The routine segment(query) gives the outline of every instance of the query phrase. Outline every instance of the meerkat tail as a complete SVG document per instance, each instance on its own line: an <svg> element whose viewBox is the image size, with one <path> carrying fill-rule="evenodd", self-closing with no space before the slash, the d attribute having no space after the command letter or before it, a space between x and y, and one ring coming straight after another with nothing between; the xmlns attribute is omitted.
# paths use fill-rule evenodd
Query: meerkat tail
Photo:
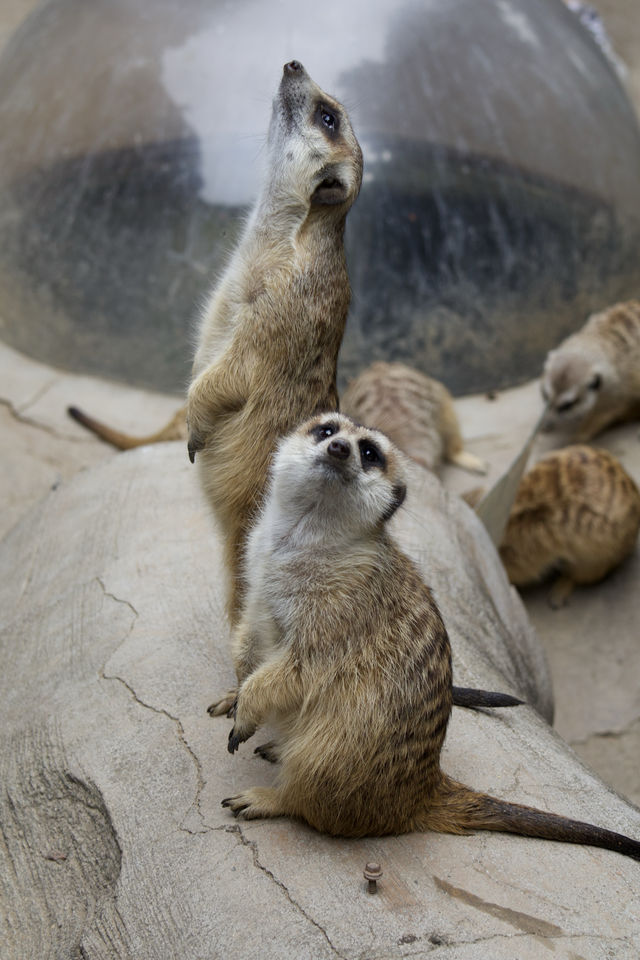
<svg viewBox="0 0 640 960"><path fill-rule="evenodd" d="M440 789L430 802L424 822L426 828L446 833L465 834L470 831L483 830L512 833L523 836L600 847L640 860L640 842L610 830L523 805L507 802L473 790L443 775Z"/></svg>
<svg viewBox="0 0 640 960"><path fill-rule="evenodd" d="M483 707L490 708L510 707L514 706L523 705L525 702L511 695L495 692L472 688L466 688L453 686L452 690L453 694L453 705L468 708L479 708Z"/></svg>
<svg viewBox="0 0 640 960"><path fill-rule="evenodd" d="M75 406L69 406L66 411L72 418L106 442L121 450L125 450L153 443L176 439L176 423L178 415L174 416L162 429L150 435L142 437L132 436L116 430L86 414Z"/></svg>

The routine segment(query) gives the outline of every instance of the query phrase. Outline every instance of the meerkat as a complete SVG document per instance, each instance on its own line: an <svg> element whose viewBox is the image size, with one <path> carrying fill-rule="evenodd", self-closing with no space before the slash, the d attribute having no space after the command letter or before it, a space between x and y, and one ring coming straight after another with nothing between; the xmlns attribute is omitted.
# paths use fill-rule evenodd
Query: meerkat
<svg viewBox="0 0 640 960"><path fill-rule="evenodd" d="M106 442L121 450L126 450L149 444L183 440L187 440L186 409L183 405L165 426L158 431L143 437L133 436L115 429L102 422L91 417L75 406L69 406L66 411L72 418Z"/></svg>
<svg viewBox="0 0 640 960"><path fill-rule="evenodd" d="M542 396L548 407L544 426L546 430L560 429L569 432L575 442L586 442L610 425L620 422L640 418L640 300L630 300L590 316L583 328L563 341L558 347L550 352L545 361L541 384Z"/></svg>
<svg viewBox="0 0 640 960"><path fill-rule="evenodd" d="M511 582L518 586L534 583L554 573L559 575L552 588L549 599L552 606L557 607L565 603L576 584L588 584L600 580L625 559L634 549L640 527L640 493L633 480L612 453L584 445L574 445L552 452L539 461L521 480L500 547L500 555Z"/></svg>
<svg viewBox="0 0 640 960"><path fill-rule="evenodd" d="M188 449L191 461L197 456L201 482L224 539L229 585L228 613L232 624L237 621L244 589L241 560L246 534L262 502L270 460L278 438L318 410L337 409L336 366L350 299L343 240L346 215L358 195L362 174L362 153L344 107L318 87L298 61L287 62L274 103L268 137L268 173L243 234L227 268L204 309L187 401Z"/></svg>
<svg viewBox="0 0 640 960"><path fill-rule="evenodd" d="M399 549L384 528L405 499L406 486L403 456L381 432L359 426L343 415L330 413L313 418L280 443L273 463L269 493L247 544L247 597L234 640L235 655L247 673L238 694L228 749L232 753L268 719L276 724L278 739L258 751L280 764L276 787L254 787L222 801L235 815L247 819L282 816L298 817L323 833L352 837L432 830L454 833L485 829L600 846L640 859L640 842L598 827L487 796L451 779L440 767L440 755L452 706L451 650L447 633L433 596L411 560Z"/></svg>
<svg viewBox="0 0 640 960"><path fill-rule="evenodd" d="M464 469L478 473L486 473L487 465L479 458L464 449L460 429L451 394L442 383L403 363L376 362L367 368L349 384L341 399L340 409L359 422L375 426L387 434L404 453L429 470L436 471L444 459Z"/></svg>

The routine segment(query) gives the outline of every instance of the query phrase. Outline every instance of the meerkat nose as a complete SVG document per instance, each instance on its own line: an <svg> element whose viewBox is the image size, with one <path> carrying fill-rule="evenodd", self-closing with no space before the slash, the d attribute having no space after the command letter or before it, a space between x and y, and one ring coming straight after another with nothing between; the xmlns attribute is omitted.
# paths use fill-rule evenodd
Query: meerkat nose
<svg viewBox="0 0 640 960"><path fill-rule="evenodd" d="M284 69L285 74L290 74L300 73L304 72L304 68L300 62L296 60L293 60L285 64Z"/></svg>
<svg viewBox="0 0 640 960"><path fill-rule="evenodd" d="M345 460L349 458L351 451L350 443L342 439L338 438L331 441L328 446L327 449L328 454L336 459Z"/></svg>

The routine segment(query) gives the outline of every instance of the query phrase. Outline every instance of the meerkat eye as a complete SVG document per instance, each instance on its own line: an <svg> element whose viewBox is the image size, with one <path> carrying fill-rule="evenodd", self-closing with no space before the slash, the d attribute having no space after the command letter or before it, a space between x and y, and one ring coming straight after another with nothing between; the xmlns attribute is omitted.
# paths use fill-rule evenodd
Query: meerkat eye
<svg viewBox="0 0 640 960"><path fill-rule="evenodd" d="M556 408L558 413L562 413L568 411L575 406L576 402L576 398L572 400L568 400L558 404Z"/></svg>
<svg viewBox="0 0 640 960"><path fill-rule="evenodd" d="M310 434L313 435L317 443L334 435L338 430L338 426L332 422L328 422L316 426L311 429Z"/></svg>
<svg viewBox="0 0 640 960"><path fill-rule="evenodd" d="M366 470L371 467L378 467L383 469L386 465L386 460L379 448L373 441L361 440L359 446L362 467Z"/></svg>
<svg viewBox="0 0 640 960"><path fill-rule="evenodd" d="M337 133L339 126L339 117L335 112L321 104L319 104L317 108L317 116L320 122L331 135Z"/></svg>

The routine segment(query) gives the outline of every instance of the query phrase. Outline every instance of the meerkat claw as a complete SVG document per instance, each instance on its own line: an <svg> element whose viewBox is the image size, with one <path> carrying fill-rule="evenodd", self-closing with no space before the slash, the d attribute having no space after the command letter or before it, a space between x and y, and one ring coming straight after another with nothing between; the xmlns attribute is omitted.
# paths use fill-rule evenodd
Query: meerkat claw
<svg viewBox="0 0 640 960"><path fill-rule="evenodd" d="M195 456L198 451L203 449L205 443L201 440L190 436L187 447L189 459L192 464L195 462Z"/></svg>
<svg viewBox="0 0 640 960"><path fill-rule="evenodd" d="M236 819L250 806L250 801L243 799L242 795L232 797L221 800L221 806L228 808Z"/></svg>
<svg viewBox="0 0 640 960"><path fill-rule="evenodd" d="M229 733L228 745L228 749L229 753L233 754L237 751L242 740L235 732L235 726Z"/></svg>

